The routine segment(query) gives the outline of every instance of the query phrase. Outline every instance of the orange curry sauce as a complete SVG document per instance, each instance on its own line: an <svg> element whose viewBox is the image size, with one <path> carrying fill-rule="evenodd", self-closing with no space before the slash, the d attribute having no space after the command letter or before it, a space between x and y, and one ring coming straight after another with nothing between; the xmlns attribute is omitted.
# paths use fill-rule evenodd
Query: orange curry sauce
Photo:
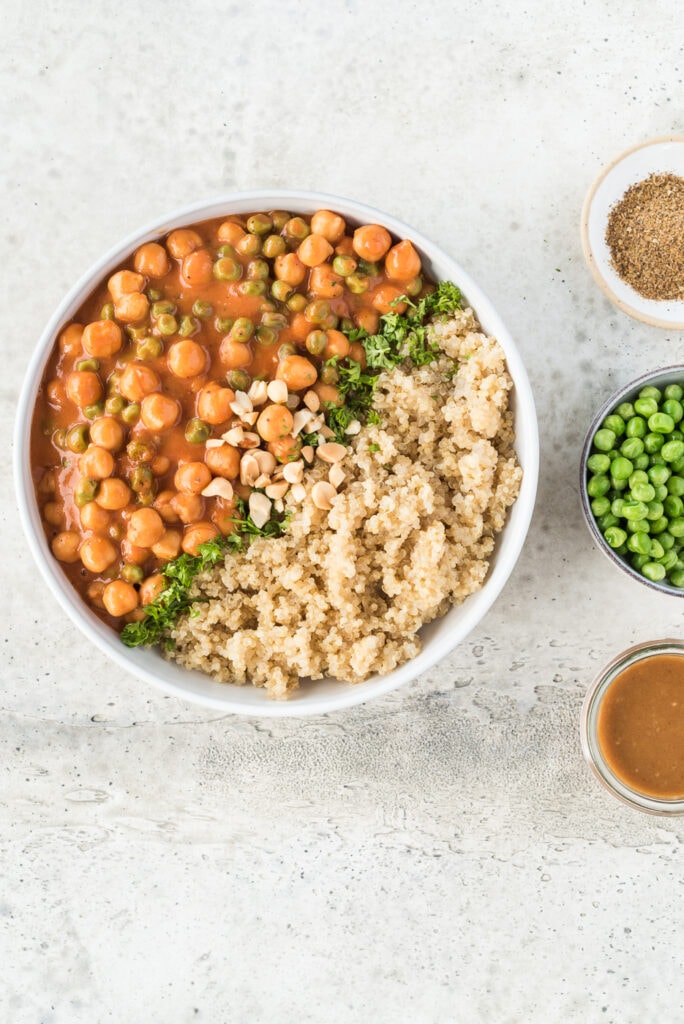
<svg viewBox="0 0 684 1024"><path fill-rule="evenodd" d="M656 654L638 660L619 673L608 686L600 704L597 725L597 741L608 767L622 782L641 794L661 799L684 799L684 655Z"/></svg>
<svg viewBox="0 0 684 1024"><path fill-rule="evenodd" d="M218 438L243 422L229 404L255 380L283 379L294 402L342 404L332 376L324 377L324 362L335 356L366 364L362 345L350 343L342 331L361 326L372 333L397 296L425 294L420 258L408 240L397 242L378 224L350 228L339 215L324 210L303 218L280 210L202 222L143 245L93 291L70 324L64 324L47 365L35 405L31 457L36 492L48 542L73 585L102 619L118 629L143 615L143 608L162 588L161 566L183 552L194 554L201 543L234 529L235 499L201 493L216 477L228 480L234 495L246 500L251 494L239 475L240 447L229 453ZM256 444L283 463L299 457L303 439L288 432L293 417L283 405L244 430L258 431ZM234 338L238 319L244 330ZM192 436L198 425L203 437Z"/></svg>

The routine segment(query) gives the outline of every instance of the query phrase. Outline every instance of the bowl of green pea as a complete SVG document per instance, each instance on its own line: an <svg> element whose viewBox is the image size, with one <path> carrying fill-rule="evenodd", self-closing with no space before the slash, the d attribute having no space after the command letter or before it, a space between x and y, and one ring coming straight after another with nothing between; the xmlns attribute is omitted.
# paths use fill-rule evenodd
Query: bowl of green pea
<svg viewBox="0 0 684 1024"><path fill-rule="evenodd" d="M581 457L580 491L583 513L592 536L599 549L618 567L636 580L663 593L684 597L684 363L647 373L622 388L607 401L596 416L587 434Z"/></svg>

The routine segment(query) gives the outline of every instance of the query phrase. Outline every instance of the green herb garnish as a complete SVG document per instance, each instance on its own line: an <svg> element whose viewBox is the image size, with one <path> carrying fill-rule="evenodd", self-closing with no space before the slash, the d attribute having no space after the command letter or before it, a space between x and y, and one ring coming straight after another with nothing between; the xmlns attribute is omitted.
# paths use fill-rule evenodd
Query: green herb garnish
<svg viewBox="0 0 684 1024"><path fill-rule="evenodd" d="M163 641L166 633L183 613L197 614L196 604L207 599L190 596L193 583L197 576L219 564L230 553L242 552L257 537L278 537L282 535L290 518L289 512L278 518L272 518L261 528L256 526L247 512L244 502L238 499L236 506L235 530L227 536L220 536L199 546L197 555L184 554L168 562L161 570L167 583L157 598L145 607L145 617L138 622L126 624L120 636L126 646L131 647L155 645ZM173 641L166 639L167 650L173 646Z"/></svg>

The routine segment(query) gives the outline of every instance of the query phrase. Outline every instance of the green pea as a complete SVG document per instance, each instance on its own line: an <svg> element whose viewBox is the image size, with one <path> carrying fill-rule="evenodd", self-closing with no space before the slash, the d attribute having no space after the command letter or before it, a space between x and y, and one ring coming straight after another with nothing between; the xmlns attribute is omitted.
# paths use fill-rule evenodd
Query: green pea
<svg viewBox="0 0 684 1024"><path fill-rule="evenodd" d="M634 486L640 483L648 483L649 481L647 473L643 470L635 470L629 478L629 483L630 487Z"/></svg>
<svg viewBox="0 0 684 1024"><path fill-rule="evenodd" d="M266 214L261 213L257 213L247 218L246 224L248 231L258 235L268 235L273 229L273 222L271 217Z"/></svg>
<svg viewBox="0 0 684 1024"><path fill-rule="evenodd" d="M662 398L662 392L655 385L645 385L640 391L638 397L644 399L652 399L659 403Z"/></svg>
<svg viewBox="0 0 684 1024"><path fill-rule="evenodd" d="M155 447L148 442L138 440L134 440L129 442L126 448L127 455L131 462L135 463L148 462L155 456Z"/></svg>
<svg viewBox="0 0 684 1024"><path fill-rule="evenodd" d="M185 429L185 437L188 442L195 444L204 443L211 435L211 427L205 422L199 418L195 417L188 420Z"/></svg>
<svg viewBox="0 0 684 1024"><path fill-rule="evenodd" d="M178 323L175 316L169 313L162 313L157 319L157 327L161 334L165 336L170 336L175 334L178 329Z"/></svg>
<svg viewBox="0 0 684 1024"><path fill-rule="evenodd" d="M162 340L154 336L149 335L137 343L136 348L136 356L142 360L158 358L163 352L163 345Z"/></svg>
<svg viewBox="0 0 684 1024"><path fill-rule="evenodd" d="M100 368L100 364L99 359L91 358L75 361L75 371L87 371L98 372Z"/></svg>
<svg viewBox="0 0 684 1024"><path fill-rule="evenodd" d="M347 278L357 270L358 263L356 259L348 255L338 255L333 259L332 266L334 272L343 278Z"/></svg>
<svg viewBox="0 0 684 1024"><path fill-rule="evenodd" d="M640 571L644 564L646 564L649 560L649 556L647 555L632 554L630 561L631 561L631 564L636 571Z"/></svg>
<svg viewBox="0 0 684 1024"><path fill-rule="evenodd" d="M619 497L614 499L611 505L611 510L612 514L619 518L622 517L625 503L625 499Z"/></svg>
<svg viewBox="0 0 684 1024"><path fill-rule="evenodd" d="M637 457L643 453L644 449L644 444L642 438L633 437L629 437L623 441L619 449L621 454L627 459L632 459Z"/></svg>
<svg viewBox="0 0 684 1024"><path fill-rule="evenodd" d="M619 526L619 519L610 512L608 512L598 517L597 524L602 533L612 527ZM605 499L600 498L594 500L597 502L603 501Z"/></svg>
<svg viewBox="0 0 684 1024"><path fill-rule="evenodd" d="M628 549L636 554L650 556L651 548L651 538L646 534L641 532L637 532L631 534L626 542Z"/></svg>
<svg viewBox="0 0 684 1024"><path fill-rule="evenodd" d="M175 313L176 309L175 305L170 300L163 300L154 303L151 308L151 313L154 318L157 318L162 315Z"/></svg>
<svg viewBox="0 0 684 1024"><path fill-rule="evenodd" d="M681 497L684 493L684 478L673 474L667 481L667 488L669 493Z"/></svg>
<svg viewBox="0 0 684 1024"><path fill-rule="evenodd" d="M157 289L151 287L147 289L146 293L150 303L153 303L162 299L162 292Z"/></svg>
<svg viewBox="0 0 684 1024"><path fill-rule="evenodd" d="M610 482L607 477L592 477L587 486L588 493L593 497L600 496L606 493L610 488ZM339 379L339 372L334 364L329 362L322 367L319 374L321 381L326 384L336 384ZM603 481L602 482L598 491L599 484L595 484L595 491L591 490L590 485L594 482L599 480ZM604 485L603 480L605 483L605 490Z"/></svg>
<svg viewBox="0 0 684 1024"><path fill-rule="evenodd" d="M602 423L602 427L608 429L612 430L614 434L618 437L625 433L625 422L622 417L614 413L607 416Z"/></svg>
<svg viewBox="0 0 684 1024"><path fill-rule="evenodd" d="M227 375L227 382L232 389L246 391L249 389L251 382L251 376L242 369L233 369Z"/></svg>
<svg viewBox="0 0 684 1024"><path fill-rule="evenodd" d="M664 465L651 465L647 471L650 482L657 486L666 484L671 475L671 470Z"/></svg>
<svg viewBox="0 0 684 1024"><path fill-rule="evenodd" d="M637 520L631 519L627 519L625 522L625 527L629 533L636 533L638 532L650 534L650 522L646 519Z"/></svg>
<svg viewBox="0 0 684 1024"><path fill-rule="evenodd" d="M295 293L287 299L287 306L290 311L295 312L302 312L306 307L308 303L308 300L306 296L300 293Z"/></svg>
<svg viewBox="0 0 684 1024"><path fill-rule="evenodd" d="M145 463L136 465L131 474L130 481L132 490L138 494L144 493L154 487L154 477L150 466Z"/></svg>
<svg viewBox="0 0 684 1024"><path fill-rule="evenodd" d="M674 569L670 571L669 580L673 586L680 589L684 587L684 569Z"/></svg>
<svg viewBox="0 0 684 1024"><path fill-rule="evenodd" d="M247 264L246 271L246 277L250 280L265 280L269 277L270 271L270 267L266 260L260 259L254 259Z"/></svg>
<svg viewBox="0 0 684 1024"><path fill-rule="evenodd" d="M252 232L248 232L239 239L236 246L240 253L247 256L256 256L260 254L262 250L262 241L260 236Z"/></svg>
<svg viewBox="0 0 684 1024"><path fill-rule="evenodd" d="M287 249L286 241L282 236L273 234L265 238L262 247L262 252L265 257L269 259L275 259L276 257L285 253Z"/></svg>
<svg viewBox="0 0 684 1024"><path fill-rule="evenodd" d="M595 453L590 455L587 461L587 468L593 473L607 473L611 464L611 459L605 454Z"/></svg>
<svg viewBox="0 0 684 1024"><path fill-rule="evenodd" d="M331 312L330 304L324 299L317 299L308 303L304 311L306 319L313 324L321 324Z"/></svg>
<svg viewBox="0 0 684 1024"><path fill-rule="evenodd" d="M294 290L293 286L282 280L276 278L271 285L271 294L280 302L286 302L293 294Z"/></svg>
<svg viewBox="0 0 684 1024"><path fill-rule="evenodd" d="M650 557L654 560L659 560L665 556L665 552L659 540L651 536L651 544Z"/></svg>
<svg viewBox="0 0 684 1024"><path fill-rule="evenodd" d="M680 429L675 429L669 434L668 440L684 440L684 434Z"/></svg>
<svg viewBox="0 0 684 1024"><path fill-rule="evenodd" d="M662 532L657 532L652 529L652 533L656 534L661 545L666 552L674 548L675 543L675 539L666 527ZM667 520L665 520L666 524Z"/></svg>
<svg viewBox="0 0 684 1024"><path fill-rule="evenodd" d="M138 565L127 563L122 568L120 572L120 577L125 581L132 584L141 583L144 577L143 569Z"/></svg>
<svg viewBox="0 0 684 1024"><path fill-rule="evenodd" d="M681 402L684 397L684 390L679 384L670 384L665 387L664 392L664 396L666 400L673 400Z"/></svg>
<svg viewBox="0 0 684 1024"><path fill-rule="evenodd" d="M288 356L296 353L296 349L294 345L290 342L286 342L279 345L277 352L279 360L286 358Z"/></svg>
<svg viewBox="0 0 684 1024"><path fill-rule="evenodd" d="M353 274L347 276L345 282L348 289L354 294L362 294L366 292L370 286L370 279L366 276L355 271Z"/></svg>
<svg viewBox="0 0 684 1024"><path fill-rule="evenodd" d="M673 474L681 475L684 474L684 455L671 463L671 467Z"/></svg>
<svg viewBox="0 0 684 1024"><path fill-rule="evenodd" d="M113 320L115 317L115 310L113 302L105 303L100 311L100 320Z"/></svg>
<svg viewBox="0 0 684 1024"><path fill-rule="evenodd" d="M69 429L66 434L66 444L70 451L77 453L85 452L89 443L89 427L85 424L77 424Z"/></svg>
<svg viewBox="0 0 684 1024"><path fill-rule="evenodd" d="M626 422L626 435L629 437L636 437L643 438L647 432L647 425L646 420L642 417L636 415Z"/></svg>
<svg viewBox="0 0 684 1024"><path fill-rule="evenodd" d="M625 490L628 488L628 481L625 479L615 478L611 477L611 485L616 494Z"/></svg>
<svg viewBox="0 0 684 1024"><path fill-rule="evenodd" d="M229 256L221 256L213 265L213 275L217 280L226 281L237 281L242 275L242 265L235 259Z"/></svg>
<svg viewBox="0 0 684 1024"><path fill-rule="evenodd" d="M646 521L650 522L650 533L653 535L661 535L666 532L669 525L669 521L664 515L652 521L646 519Z"/></svg>
<svg viewBox="0 0 684 1024"><path fill-rule="evenodd" d="M650 431L662 434L670 434L675 428L675 423L673 418L665 412L657 412L648 418L648 424Z"/></svg>
<svg viewBox="0 0 684 1024"><path fill-rule="evenodd" d="M104 402L100 401L99 402L88 405L83 408L83 413L86 418L92 420L104 414Z"/></svg>
<svg viewBox="0 0 684 1024"><path fill-rule="evenodd" d="M644 442L645 451L649 454L657 454L662 448L665 442L663 435L652 431L651 433L646 434L643 440Z"/></svg>
<svg viewBox="0 0 684 1024"><path fill-rule="evenodd" d="M655 488L649 483L638 483L630 488L631 497L634 501L647 503L652 502L655 498Z"/></svg>
<svg viewBox="0 0 684 1024"><path fill-rule="evenodd" d="M91 479L82 478L78 482L74 490L74 503L80 508L87 504L95 499L99 486L99 481Z"/></svg>
<svg viewBox="0 0 684 1024"><path fill-rule="evenodd" d="M654 522L660 520L664 514L664 507L662 503L654 498L647 501L648 510L647 519Z"/></svg>
<svg viewBox="0 0 684 1024"><path fill-rule="evenodd" d="M629 479L634 470L632 462L627 457L617 457L610 463L610 472L612 477L619 480Z"/></svg>
<svg viewBox="0 0 684 1024"><path fill-rule="evenodd" d="M240 283L238 287L241 294L252 296L260 296L265 294L267 289L266 281L260 280L247 280Z"/></svg>
<svg viewBox="0 0 684 1024"><path fill-rule="evenodd" d="M67 430L64 428L58 428L53 431L51 440L52 440L53 445L62 450L66 449L68 447L67 440Z"/></svg>
<svg viewBox="0 0 684 1024"><path fill-rule="evenodd" d="M305 344L308 352L315 356L319 356L323 354L328 341L327 334L321 330L313 330L307 335Z"/></svg>
<svg viewBox="0 0 684 1024"><path fill-rule="evenodd" d="M618 415L625 421L632 418L636 413L631 402L622 402L614 412Z"/></svg>
<svg viewBox="0 0 684 1024"><path fill-rule="evenodd" d="M669 518L680 518L684 513L684 502L681 497L673 495L669 495L663 502L664 512Z"/></svg>
<svg viewBox="0 0 684 1024"><path fill-rule="evenodd" d="M683 457L684 453L684 442L679 440L666 441L661 450L662 457L669 463L675 463Z"/></svg>
<svg viewBox="0 0 684 1024"><path fill-rule="evenodd" d="M662 407L662 412L670 416L675 424L679 423L684 416L684 407L680 401L675 399L670 399L663 402Z"/></svg>
<svg viewBox="0 0 684 1024"><path fill-rule="evenodd" d="M347 317L343 317L338 328L347 335L355 328L354 321Z"/></svg>
<svg viewBox="0 0 684 1024"><path fill-rule="evenodd" d="M677 555L674 551L670 550L665 552L657 559L661 565L665 568L666 572L672 569L676 565L678 560Z"/></svg>
<svg viewBox="0 0 684 1024"><path fill-rule="evenodd" d="M242 343L248 342L254 333L254 323L247 317L239 317L234 322L230 330L230 336L234 341Z"/></svg>
<svg viewBox="0 0 684 1024"><path fill-rule="evenodd" d="M656 562L649 561L642 566L641 571L646 578L653 582L659 582L665 578L666 572L664 566Z"/></svg>
<svg viewBox="0 0 684 1024"><path fill-rule="evenodd" d="M310 234L310 227L302 217L296 216L289 219L284 225L282 229L285 236L295 241L301 241Z"/></svg>
<svg viewBox="0 0 684 1024"><path fill-rule="evenodd" d="M643 454L636 457L633 461L635 470L646 470L649 466L650 462L650 458L647 454Z"/></svg>
<svg viewBox="0 0 684 1024"><path fill-rule="evenodd" d="M627 535L625 531L616 526L610 526L604 533L605 539L609 546L614 549L619 547L626 543L627 539Z"/></svg>
<svg viewBox="0 0 684 1024"><path fill-rule="evenodd" d="M122 410L121 415L123 419L127 424L132 425L139 419L140 413L140 405L137 403L130 403Z"/></svg>
<svg viewBox="0 0 684 1024"><path fill-rule="evenodd" d="M181 337L190 337L198 331L200 326L197 320L191 316L184 315L181 319L178 332Z"/></svg>
<svg viewBox="0 0 684 1024"><path fill-rule="evenodd" d="M658 402L655 398L647 396L639 397L634 403L635 412L639 415L647 419L658 411Z"/></svg>
<svg viewBox="0 0 684 1024"><path fill-rule="evenodd" d="M275 343L277 339L278 333L274 328L263 325L259 325L256 330L255 336L258 343L265 346L269 346Z"/></svg>
<svg viewBox="0 0 684 1024"><path fill-rule="evenodd" d="M262 298L258 305L258 313L276 313L278 310L278 306L276 302L268 298Z"/></svg>
<svg viewBox="0 0 684 1024"><path fill-rule="evenodd" d="M279 232L282 231L285 225L292 216L289 212L281 210L273 210L268 212L273 222L274 230Z"/></svg>
<svg viewBox="0 0 684 1024"><path fill-rule="evenodd" d="M114 394L108 397L105 401L104 409L106 414L113 416L119 415L125 407L125 401L121 395Z"/></svg>
<svg viewBox="0 0 684 1024"><path fill-rule="evenodd" d="M683 537L684 537L684 518L679 517L670 519L668 528L670 533L677 539Z"/></svg>
<svg viewBox="0 0 684 1024"><path fill-rule="evenodd" d="M648 507L645 502L630 500L623 503L621 515L628 520L635 521L642 520L646 518L648 514Z"/></svg>
<svg viewBox="0 0 684 1024"><path fill-rule="evenodd" d="M599 451L608 452L612 450L615 443L616 437L613 431L609 429L603 428L598 430L594 436L593 442L595 449L596 447Z"/></svg>
<svg viewBox="0 0 684 1024"><path fill-rule="evenodd" d="M132 325L128 324L125 328L126 333L132 341L138 341L142 339L146 336L148 329L146 325Z"/></svg>
<svg viewBox="0 0 684 1024"><path fill-rule="evenodd" d="M655 485L655 500L662 503L668 495L667 487L663 484L664 485Z"/></svg>
<svg viewBox="0 0 684 1024"><path fill-rule="evenodd" d="M211 317L213 313L213 306L205 300L197 299L192 306L192 311L193 315L201 319L207 319Z"/></svg>
<svg viewBox="0 0 684 1024"><path fill-rule="evenodd" d="M233 326L234 319L227 317L222 317L218 316L215 320L214 325L218 333L227 334Z"/></svg>

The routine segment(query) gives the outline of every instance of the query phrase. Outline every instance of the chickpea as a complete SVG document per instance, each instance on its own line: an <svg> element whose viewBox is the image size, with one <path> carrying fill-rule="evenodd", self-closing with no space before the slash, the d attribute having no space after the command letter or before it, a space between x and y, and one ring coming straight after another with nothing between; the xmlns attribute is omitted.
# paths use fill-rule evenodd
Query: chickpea
<svg viewBox="0 0 684 1024"><path fill-rule="evenodd" d="M322 404L330 402L339 408L344 404L344 400L335 386L321 382L317 382L313 387L313 391L317 394Z"/></svg>
<svg viewBox="0 0 684 1024"><path fill-rule="evenodd" d="M87 570L98 574L103 572L117 560L117 550L113 543L103 536L95 535L85 539L80 547L79 552L82 563Z"/></svg>
<svg viewBox="0 0 684 1024"><path fill-rule="evenodd" d="M80 519L82 527L86 530L94 531L102 533L106 530L110 522L110 517L109 512L98 505L96 501L91 501L82 506L79 510Z"/></svg>
<svg viewBox="0 0 684 1024"><path fill-rule="evenodd" d="M324 263L333 254L333 247L323 236L315 234L310 234L301 242L297 250L297 255L302 264L308 267L312 268Z"/></svg>
<svg viewBox="0 0 684 1024"><path fill-rule="evenodd" d="M296 253L288 253L277 256L274 262L274 269L276 278L283 281L292 286L296 287L303 282L306 276L307 269Z"/></svg>
<svg viewBox="0 0 684 1024"><path fill-rule="evenodd" d="M211 472L212 475L222 477L231 480L236 478L239 474L240 460L240 452L235 448L227 444L217 447L207 449L205 455L205 462Z"/></svg>
<svg viewBox="0 0 684 1024"><path fill-rule="evenodd" d="M117 451L122 447L124 439L124 433L123 428L119 422L112 416L97 417L90 425L90 438L93 444L110 451Z"/></svg>
<svg viewBox="0 0 684 1024"><path fill-rule="evenodd" d="M168 351L167 362L171 371L179 378L189 378L205 372L208 365L208 356L204 347L197 342L190 339L183 339L172 344Z"/></svg>
<svg viewBox="0 0 684 1024"><path fill-rule="evenodd" d="M366 306L356 311L354 318L357 327L364 329L369 334L376 334L379 327L379 318L380 314L375 309L371 309Z"/></svg>
<svg viewBox="0 0 684 1024"><path fill-rule="evenodd" d="M165 588L166 584L164 576L158 573L145 578L140 586L138 594L141 604L145 605L149 604L157 598Z"/></svg>
<svg viewBox="0 0 684 1024"><path fill-rule="evenodd" d="M235 399L235 394L233 390L222 386L216 381L211 381L200 390L197 396L197 413L198 417L209 424L216 425L223 423L230 419L233 414L230 406Z"/></svg>
<svg viewBox="0 0 684 1024"><path fill-rule="evenodd" d="M126 269L114 273L108 280L108 289L112 298L115 302L125 294L140 293L144 290L145 280L141 273L136 273Z"/></svg>
<svg viewBox="0 0 684 1024"><path fill-rule="evenodd" d="M305 343L308 335L311 331L312 327L311 321L307 318L304 312L295 312L290 319L289 337L297 343Z"/></svg>
<svg viewBox="0 0 684 1024"><path fill-rule="evenodd" d="M335 329L326 331L327 339L324 351L324 358L329 359L334 357L345 358L349 355L350 349L350 344L348 338L341 332Z"/></svg>
<svg viewBox="0 0 684 1024"><path fill-rule="evenodd" d="M132 543L127 537L123 537L120 542L121 554L124 561L128 564L142 566L148 560L150 552L147 548Z"/></svg>
<svg viewBox="0 0 684 1024"><path fill-rule="evenodd" d="M115 314L117 319L125 323L139 323L147 317L149 310L149 301L146 295L139 293L129 293L121 296L115 303Z"/></svg>
<svg viewBox="0 0 684 1024"><path fill-rule="evenodd" d="M211 255L207 249L204 248L195 250L183 258L182 265L182 276L184 280L190 287L194 287L210 283L213 279L213 263Z"/></svg>
<svg viewBox="0 0 684 1024"><path fill-rule="evenodd" d="M202 521L196 523L188 528L185 533L182 540L182 548L185 553L192 555L196 555L200 545L214 539L219 533L218 528L211 522Z"/></svg>
<svg viewBox="0 0 684 1024"><path fill-rule="evenodd" d="M169 253L176 259L182 259L195 250L200 248L203 243L201 238L197 232L188 228L174 230L167 238L167 248Z"/></svg>
<svg viewBox="0 0 684 1024"><path fill-rule="evenodd" d="M82 331L82 348L90 355L97 358L108 358L117 353L121 348L123 339L121 329L113 320L100 320L89 323Z"/></svg>
<svg viewBox="0 0 684 1024"><path fill-rule="evenodd" d="M164 522L158 511L153 508L148 507L135 510L130 517L127 530L127 538L130 543L139 547L148 548L159 541L165 532Z"/></svg>
<svg viewBox="0 0 684 1024"><path fill-rule="evenodd" d="M67 396L66 389L62 380L56 379L49 382L47 388L47 396L50 404L60 408L62 407Z"/></svg>
<svg viewBox="0 0 684 1024"><path fill-rule="evenodd" d="M103 394L103 388L101 380L96 372L88 370L73 371L67 376L66 388L69 399L82 409L99 401Z"/></svg>
<svg viewBox="0 0 684 1024"><path fill-rule="evenodd" d="M150 467L154 475L158 477L167 473L171 464L170 459L164 455L159 454L154 456L150 463Z"/></svg>
<svg viewBox="0 0 684 1024"><path fill-rule="evenodd" d="M53 501L48 501L43 508L43 517L50 525L62 527L64 526L64 510L60 503Z"/></svg>
<svg viewBox="0 0 684 1024"><path fill-rule="evenodd" d="M170 503L177 493L169 488L158 493L153 503L153 507L158 511L163 520L167 523L175 523L179 521L179 517Z"/></svg>
<svg viewBox="0 0 684 1024"><path fill-rule="evenodd" d="M57 489L57 482L55 470L49 469L44 472L39 481L37 489L38 489L38 493L44 496L55 494Z"/></svg>
<svg viewBox="0 0 684 1024"><path fill-rule="evenodd" d="M146 395L159 391L161 387L161 381L159 376L153 369L141 362L130 362L126 366L121 375L118 386L120 394L130 402L141 402Z"/></svg>
<svg viewBox="0 0 684 1024"><path fill-rule="evenodd" d="M217 235L218 239L221 243L228 244L235 246L239 239L246 233L244 229L239 223L229 220L222 223L219 227Z"/></svg>
<svg viewBox="0 0 684 1024"><path fill-rule="evenodd" d="M244 368L250 365L252 361L252 353L248 344L234 341L229 335L220 344L219 356L222 364L227 370Z"/></svg>
<svg viewBox="0 0 684 1024"><path fill-rule="evenodd" d="M145 396L142 401L140 415L143 423L149 430L160 431L173 427L179 420L181 415L181 407L179 402L175 399L158 392L154 392Z"/></svg>
<svg viewBox="0 0 684 1024"><path fill-rule="evenodd" d="M376 224L370 224L359 227L355 230L353 238L353 251L361 258L371 262L379 261L387 252L391 245L391 236L385 228Z"/></svg>
<svg viewBox="0 0 684 1024"><path fill-rule="evenodd" d="M290 391L297 391L312 387L317 379L317 372L313 363L305 357L297 355L289 355L279 363L276 373L276 379L284 380Z"/></svg>
<svg viewBox="0 0 684 1024"><path fill-rule="evenodd" d="M108 450L97 445L90 445L86 452L81 455L79 459L79 471L85 477L94 480L103 480L111 476L114 470L115 465L113 456Z"/></svg>
<svg viewBox="0 0 684 1024"><path fill-rule="evenodd" d="M82 324L77 323L73 323L64 329L60 336L59 343L60 352L68 357L77 356L82 350L82 337L84 329Z"/></svg>
<svg viewBox="0 0 684 1024"><path fill-rule="evenodd" d="M365 369L367 365L367 361L365 349L361 342L354 342L350 347L349 358L361 364L361 369Z"/></svg>
<svg viewBox="0 0 684 1024"><path fill-rule="evenodd" d="M93 606L104 609L104 604L102 598L105 585L103 581L96 580L91 582L86 591L88 598Z"/></svg>
<svg viewBox="0 0 684 1024"><path fill-rule="evenodd" d="M402 290L391 284L382 284L373 292L372 303L373 307L381 314L385 314L393 312L402 313L406 310L406 303L395 301L403 295Z"/></svg>
<svg viewBox="0 0 684 1024"><path fill-rule="evenodd" d="M265 441L273 441L291 434L293 427L293 414L285 405L272 404L265 407L258 417L256 424L256 430Z"/></svg>
<svg viewBox="0 0 684 1024"><path fill-rule="evenodd" d="M208 485L211 480L212 475L210 470L204 462L195 461L181 464L177 470L174 479L174 484L178 491L187 494L200 494L203 489Z"/></svg>
<svg viewBox="0 0 684 1024"><path fill-rule="evenodd" d="M322 209L314 213L311 219L311 229L312 233L322 236L329 242L333 244L339 242L345 233L346 225L344 219L339 215L328 210Z"/></svg>
<svg viewBox="0 0 684 1024"><path fill-rule="evenodd" d="M235 517L235 509L234 502L223 499L219 499L211 515L211 519L219 531L223 536L227 536L235 531L236 525L234 521Z"/></svg>
<svg viewBox="0 0 684 1024"><path fill-rule="evenodd" d="M354 257L355 253L353 245L353 237L346 235L335 245L335 255Z"/></svg>
<svg viewBox="0 0 684 1024"><path fill-rule="evenodd" d="M300 436L295 438L290 434L267 443L267 450L273 454L279 463L286 463L297 459L302 446L302 441Z"/></svg>
<svg viewBox="0 0 684 1024"><path fill-rule="evenodd" d="M344 278L335 272L329 264L324 263L313 268L310 275L308 291L311 295L322 298L335 298L341 296L344 291Z"/></svg>
<svg viewBox="0 0 684 1024"><path fill-rule="evenodd" d="M418 277L422 269L421 260L410 240L405 239L391 248L385 256L385 272L390 279L406 282Z"/></svg>
<svg viewBox="0 0 684 1024"><path fill-rule="evenodd" d="M179 553L181 549L181 543L182 537L180 532L176 530L166 530L163 536L156 544L152 546L152 553L159 559L164 562L168 561L176 557Z"/></svg>
<svg viewBox="0 0 684 1024"><path fill-rule="evenodd" d="M183 523L188 524L200 520L204 512L205 503L201 495L196 493L187 493L179 492L171 500L170 504L172 509Z"/></svg>
<svg viewBox="0 0 684 1024"><path fill-rule="evenodd" d="M62 531L54 537L51 544L51 548L54 555L58 560L67 563L73 563L79 560L79 555L80 535L74 531Z"/></svg>
<svg viewBox="0 0 684 1024"><path fill-rule="evenodd" d="M147 277L156 279L164 277L169 269L169 261L166 251L159 243L149 242L142 245L136 252L134 258L134 265L137 272Z"/></svg>
<svg viewBox="0 0 684 1024"><path fill-rule="evenodd" d="M106 585L102 593L102 601L107 612L114 617L121 617L131 612L138 607L139 600L137 592L133 586L123 580L114 580Z"/></svg>
<svg viewBox="0 0 684 1024"><path fill-rule="evenodd" d="M116 511L125 508L130 501L131 497L130 489L124 481L115 477L111 477L102 481L97 491L95 501L102 508L106 510Z"/></svg>

